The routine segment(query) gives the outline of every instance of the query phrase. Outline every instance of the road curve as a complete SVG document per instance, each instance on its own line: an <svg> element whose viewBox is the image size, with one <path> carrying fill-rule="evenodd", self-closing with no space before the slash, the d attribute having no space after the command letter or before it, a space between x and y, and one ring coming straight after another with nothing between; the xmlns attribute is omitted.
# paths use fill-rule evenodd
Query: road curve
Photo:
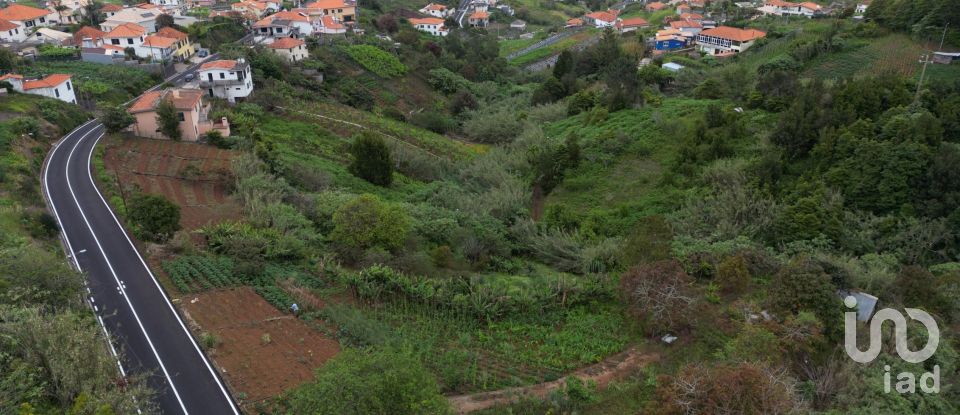
<svg viewBox="0 0 960 415"><path fill-rule="evenodd" d="M116 341L113 345L125 358L120 370L124 373L146 374L149 385L158 391L157 402L163 414L239 414L238 409L215 369L203 353L94 183L90 168L90 163L95 146L105 132L98 120L92 120L66 135L50 152L42 176L43 187L50 209L60 224L65 250L76 266L87 274L90 299L98 319Z"/></svg>

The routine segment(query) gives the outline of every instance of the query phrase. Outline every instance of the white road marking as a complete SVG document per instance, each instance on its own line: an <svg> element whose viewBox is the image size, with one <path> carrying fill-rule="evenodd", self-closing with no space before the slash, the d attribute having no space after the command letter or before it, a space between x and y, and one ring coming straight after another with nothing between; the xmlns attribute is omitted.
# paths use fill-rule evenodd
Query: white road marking
<svg viewBox="0 0 960 415"><path fill-rule="evenodd" d="M119 286L118 287L147 342L158 362L173 392L185 415L189 413L186 408L163 362L155 348L138 315L132 303ZM66 175L67 186L72 196L84 222L94 240L110 271L116 281L119 285L119 279L97 236L89 222L79 202L72 186L69 171ZM69 167L73 154L81 142L90 134L98 130L98 127L94 127L91 131L83 135L74 145L68 155L66 165Z"/></svg>
<svg viewBox="0 0 960 415"><path fill-rule="evenodd" d="M223 384L220 378L209 362L206 356L200 348L175 309L154 275L120 223L113 211L97 187L93 179L91 169L90 169L93 150L103 136L102 132L95 141L88 156L87 170L88 178L96 193L107 210L110 214L119 230L123 234L129 245L140 261L143 267L148 273L156 288L182 329L218 386L229 405L235 415L241 414Z"/></svg>

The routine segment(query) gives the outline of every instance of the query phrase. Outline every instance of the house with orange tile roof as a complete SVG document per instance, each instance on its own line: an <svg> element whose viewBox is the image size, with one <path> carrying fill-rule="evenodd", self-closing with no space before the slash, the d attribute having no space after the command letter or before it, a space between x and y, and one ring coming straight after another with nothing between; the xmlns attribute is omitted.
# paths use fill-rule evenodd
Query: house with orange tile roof
<svg viewBox="0 0 960 415"><path fill-rule="evenodd" d="M621 33L627 33L641 29L645 28L650 27L650 23L646 20L640 17L632 17L634 18L618 19L614 25L614 29Z"/></svg>
<svg viewBox="0 0 960 415"><path fill-rule="evenodd" d="M219 60L203 63L198 70L199 87L207 92L208 96L223 98L232 103L249 96L253 90L253 84L250 64L241 58L236 60Z"/></svg>
<svg viewBox="0 0 960 415"><path fill-rule="evenodd" d="M156 36L175 40L175 44L174 59L182 62L187 60L196 53L195 47L191 42L187 34L171 27L164 27L157 31Z"/></svg>
<svg viewBox="0 0 960 415"><path fill-rule="evenodd" d="M357 8L355 0L318 0L307 4L304 8L321 10L324 15L333 16L336 21L348 24L353 24L357 19Z"/></svg>
<svg viewBox="0 0 960 415"><path fill-rule="evenodd" d="M655 2L649 3L645 6L645 10L648 12L654 12L662 10L667 8L668 6L664 3L657 1Z"/></svg>
<svg viewBox="0 0 960 415"><path fill-rule="evenodd" d="M212 120L208 117L212 106L205 100L202 90L188 89L173 88L159 91L150 91L140 96L127 110L136 120L130 128L136 136L158 139L170 139L160 132L157 110L160 104L165 101L172 103L177 112L179 122L178 126L183 141L195 142L202 138L207 132L218 131L224 136L230 136L230 126L228 121L225 117L218 120Z"/></svg>
<svg viewBox="0 0 960 415"><path fill-rule="evenodd" d="M101 12L108 18L113 16L124 9L122 5L110 3L106 3L100 8Z"/></svg>
<svg viewBox="0 0 960 415"><path fill-rule="evenodd" d="M275 4L265 1L246 0L231 4L231 10L239 12L243 15L247 13L254 16L258 19L261 18L268 13L280 11L275 6Z"/></svg>
<svg viewBox="0 0 960 415"><path fill-rule="evenodd" d="M177 39L164 37L156 35L149 35L145 37L140 48L142 52L137 54L139 56L151 59L154 62L169 62L173 60L177 47Z"/></svg>
<svg viewBox="0 0 960 415"><path fill-rule="evenodd" d="M14 3L4 8L0 9L0 19L8 21L18 25L24 30L30 31L35 28L49 26L54 23L52 13L48 10L32 7Z"/></svg>
<svg viewBox="0 0 960 415"><path fill-rule="evenodd" d="M78 47L86 48L99 47L103 44L106 33L94 27L88 26L84 26L73 33L72 45Z"/></svg>
<svg viewBox="0 0 960 415"><path fill-rule="evenodd" d="M17 43L25 41L28 37L28 33L21 25L5 19L0 19L0 42L9 43Z"/></svg>
<svg viewBox="0 0 960 415"><path fill-rule="evenodd" d="M129 23L138 25L144 28L148 35L157 31L156 19L165 12L158 9L144 9L137 7L133 7L124 9L109 17L100 25L102 30L109 32L118 26Z"/></svg>
<svg viewBox="0 0 960 415"><path fill-rule="evenodd" d="M268 16L254 23L252 27L254 31L255 41L259 43L269 43L276 39L284 37L303 37L312 35L314 31L314 26L307 13L296 11L283 11Z"/></svg>
<svg viewBox="0 0 960 415"><path fill-rule="evenodd" d="M132 48L136 51L138 56L142 55L139 49L146 37L146 30L141 26L131 23L125 23L114 27L103 36L103 44L124 48Z"/></svg>
<svg viewBox="0 0 960 415"><path fill-rule="evenodd" d="M754 44L756 40L766 37L766 33L762 31L754 29L743 29L726 26L718 26L718 27L704 30L697 35L696 40L699 50L713 56L727 56L742 52Z"/></svg>
<svg viewBox="0 0 960 415"><path fill-rule="evenodd" d="M602 11L592 12L584 15L583 20L585 23L599 28L613 27L617 20L617 14L609 10L607 11Z"/></svg>
<svg viewBox="0 0 960 415"><path fill-rule="evenodd" d="M409 18L408 20L410 24L414 26L417 30L428 33L435 36L446 36L449 32L445 25L445 19L434 17L427 17L425 18Z"/></svg>
<svg viewBox="0 0 960 415"><path fill-rule="evenodd" d="M286 59L289 62L298 62L306 59L310 56L305 41L294 38L282 38L276 40L266 47Z"/></svg>
<svg viewBox="0 0 960 415"><path fill-rule="evenodd" d="M567 21L565 27L577 27L585 25L583 19L579 18L572 18L568 20Z"/></svg>
<svg viewBox="0 0 960 415"><path fill-rule="evenodd" d="M314 33L327 34L344 34L347 29L345 25L335 19L337 17L330 15L325 15L318 18L313 18L312 21L314 25Z"/></svg>
<svg viewBox="0 0 960 415"><path fill-rule="evenodd" d="M485 11L477 10L468 16L468 21L469 25L475 27L486 27L489 23L489 12Z"/></svg>
<svg viewBox="0 0 960 415"><path fill-rule="evenodd" d="M811 18L822 14L822 6L812 2L795 3L782 0L769 0L761 7L757 9L764 14L770 14L780 16L801 16Z"/></svg>
<svg viewBox="0 0 960 415"><path fill-rule="evenodd" d="M425 6L418 11L421 13L430 16L438 18L444 19L451 16L455 13L456 9L442 4L430 3Z"/></svg>
<svg viewBox="0 0 960 415"><path fill-rule="evenodd" d="M25 79L22 75L14 74L0 75L0 82L6 81L12 86L14 90L23 93L44 96L57 99L66 102L76 104L76 100L74 88L71 79L71 75L65 74L52 74L40 79Z"/></svg>

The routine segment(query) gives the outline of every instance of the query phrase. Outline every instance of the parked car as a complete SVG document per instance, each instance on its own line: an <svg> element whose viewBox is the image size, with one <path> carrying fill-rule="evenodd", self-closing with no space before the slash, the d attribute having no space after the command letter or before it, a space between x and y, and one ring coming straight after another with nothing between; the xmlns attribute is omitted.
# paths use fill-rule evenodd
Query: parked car
<svg viewBox="0 0 960 415"><path fill-rule="evenodd" d="M195 77L195 73L191 73L193 72L186 74L185 78L184 76L184 81L187 82L193 81Z"/></svg>

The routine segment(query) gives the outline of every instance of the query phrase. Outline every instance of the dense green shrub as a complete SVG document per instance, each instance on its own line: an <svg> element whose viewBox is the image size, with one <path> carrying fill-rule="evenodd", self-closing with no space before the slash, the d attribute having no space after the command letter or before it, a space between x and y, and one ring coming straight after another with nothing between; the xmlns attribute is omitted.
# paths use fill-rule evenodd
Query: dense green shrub
<svg viewBox="0 0 960 415"><path fill-rule="evenodd" d="M412 414L435 415L446 414L450 412L446 398L441 395L435 377L423 367L419 359L409 352L387 349L368 352L351 350L343 351L317 371L316 379L294 391L289 397L289 413L325 415Z"/></svg>
<svg viewBox="0 0 960 415"><path fill-rule="evenodd" d="M334 227L330 237L341 247L354 250L363 250L374 247L390 250L395 250L401 246L411 228L410 220L406 213L397 206L382 202L375 196L368 194L364 194L343 205L333 215L332 220Z"/></svg>
<svg viewBox="0 0 960 415"><path fill-rule="evenodd" d="M141 236L148 240L162 242L172 236L180 227L180 207L162 196L153 194L136 194L128 202L127 216Z"/></svg>

